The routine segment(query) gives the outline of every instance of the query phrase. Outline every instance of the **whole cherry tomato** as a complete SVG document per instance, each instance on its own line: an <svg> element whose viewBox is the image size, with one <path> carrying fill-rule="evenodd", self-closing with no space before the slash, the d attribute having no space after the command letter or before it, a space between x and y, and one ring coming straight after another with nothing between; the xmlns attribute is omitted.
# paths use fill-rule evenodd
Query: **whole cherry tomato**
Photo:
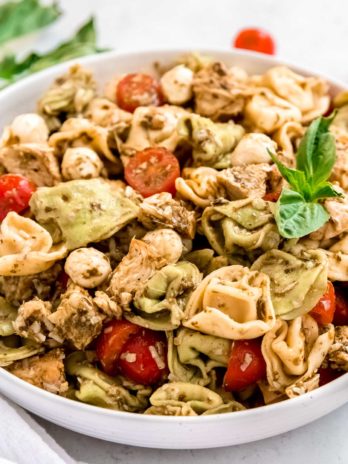
<svg viewBox="0 0 348 464"><path fill-rule="evenodd" d="M247 28L240 31L235 38L233 44L235 48L250 50L262 53L273 55L275 54L275 45L274 41L272 37L268 32L263 30L259 28Z"/></svg>
<svg viewBox="0 0 348 464"><path fill-rule="evenodd" d="M336 308L334 316L333 323L336 325L348 325L348 288L339 287L335 287L336 295Z"/></svg>
<svg viewBox="0 0 348 464"><path fill-rule="evenodd" d="M122 350L118 363L118 368L121 374L135 382L144 385L152 385L157 383L162 380L167 372L167 344L165 334L147 329L142 329L139 333L129 338Z"/></svg>
<svg viewBox="0 0 348 464"><path fill-rule="evenodd" d="M117 362L122 352L122 350L131 335L136 335L142 328L126 320L113 320L104 327L103 331L96 341L96 353L103 369L108 375L115 375L117 372Z"/></svg>
<svg viewBox="0 0 348 464"><path fill-rule="evenodd" d="M167 192L175 194L175 181L180 175L180 167L177 159L168 149L161 147L148 148L139 152L130 159L125 169L125 178L129 185L139 192L142 196L147 197L156 193Z"/></svg>
<svg viewBox="0 0 348 464"><path fill-rule="evenodd" d="M0 176L0 222L4 219L9 212L13 211L19 213L28 208L30 199L33 193L36 189L35 185L23 176L15 174L7 174Z"/></svg>
<svg viewBox="0 0 348 464"><path fill-rule="evenodd" d="M262 379L266 376L266 364L261 351L261 343L260 339L253 339L251 340L239 340L233 342L231 353L227 369L223 383L224 389L228 391L237 391L245 388L253 384Z"/></svg>
<svg viewBox="0 0 348 464"><path fill-rule="evenodd" d="M319 323L317 324L324 325L333 322L336 304L335 290L333 284L328 280L327 290L313 309L308 313Z"/></svg>
<svg viewBox="0 0 348 464"><path fill-rule="evenodd" d="M116 92L116 100L119 107L126 111L133 112L137 108L141 106L159 106L162 102L163 99L159 83L156 79L149 75L138 73L136 74L129 74L122 78L117 85Z"/></svg>

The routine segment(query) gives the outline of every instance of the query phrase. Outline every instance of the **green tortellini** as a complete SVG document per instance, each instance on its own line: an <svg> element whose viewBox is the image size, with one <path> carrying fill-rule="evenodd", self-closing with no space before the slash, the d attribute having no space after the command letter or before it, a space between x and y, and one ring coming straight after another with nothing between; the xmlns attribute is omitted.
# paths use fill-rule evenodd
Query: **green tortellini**
<svg viewBox="0 0 348 464"><path fill-rule="evenodd" d="M16 332L14 330L13 323L17 316L17 310L8 303L4 297L0 297L0 337L6 337L12 335Z"/></svg>
<svg viewBox="0 0 348 464"><path fill-rule="evenodd" d="M244 131L243 127L231 121L224 123L215 123L208 118L203 117L196 114L189 114L179 120L178 130L179 134L192 145L193 149L192 154L194 162L196 166L205 166L217 169L224 169L231 166L231 153L243 135Z"/></svg>
<svg viewBox="0 0 348 464"><path fill-rule="evenodd" d="M275 222L272 210L272 203L259 199L255 199L250 198L246 199L228 202L219 206L212 206L205 209L202 218L202 225L203 231L213 249L220 255L225 256L229 256L235 254L242 254L249 251L260 250L266 251L278 247L281 239Z"/></svg>
<svg viewBox="0 0 348 464"><path fill-rule="evenodd" d="M314 307L326 290L327 286L327 279L328 267L327 258L324 251L319 249L303 251L295 255L279 250L270 250L258 258L251 267L252 270L257 270L269 276L270 278L271 297L276 315L286 320L294 319L298 316L306 314Z"/></svg>
<svg viewBox="0 0 348 464"><path fill-rule="evenodd" d="M67 357L66 363L66 371L69 375L77 377L77 381L79 385L79 389L75 392L75 396L78 400L101 407L123 411L135 412L144 410L148 405L148 399L152 391L151 387L136 385L119 377L111 377L105 374L96 368L88 361L86 353L82 352L76 352Z"/></svg>
<svg viewBox="0 0 348 464"><path fill-rule="evenodd" d="M180 328L175 335L168 331L168 364L171 375L171 380L175 381L188 382L205 386L208 385L212 386L215 380L213 369L217 367L227 367L231 348L231 341L226 339L200 333L196 331L185 328Z"/></svg>
<svg viewBox="0 0 348 464"><path fill-rule="evenodd" d="M153 393L150 398L151 407L145 411L145 414L157 415L186 416L192 416L203 415L227 412L237 411L245 409L243 405L233 400L225 404L222 397L217 393L203 386L182 382L174 382L172 383L164 384Z"/></svg>
<svg viewBox="0 0 348 464"><path fill-rule="evenodd" d="M139 325L145 327L155 330L173 330L179 326L182 318L186 302L191 292L198 284L201 280L201 274L195 265L186 261L182 261L175 264L170 264L155 272L155 274L149 279L140 295L135 297L133 310L125 314L126 318Z"/></svg>
<svg viewBox="0 0 348 464"><path fill-rule="evenodd" d="M202 272L204 277L214 271L229 264L229 259L225 256L214 256L214 250L207 248L206 249L196 250L189 253L185 255L185 259L190 262L196 265L201 272Z"/></svg>
<svg viewBox="0 0 348 464"><path fill-rule="evenodd" d="M107 182L100 179L91 179L87 180L75 180L59 184L53 187L40 187L33 195L30 201L30 207L38 222L48 230L56 242L63 240L69 250L85 246L89 243L103 240L111 236L137 217L138 211L138 206L121 192L114 192Z"/></svg>
<svg viewBox="0 0 348 464"><path fill-rule="evenodd" d="M36 344L29 342L19 346L19 338L14 335L2 338L0 341L0 367L5 367L10 365L16 361L22 360L43 352L44 348Z"/></svg>

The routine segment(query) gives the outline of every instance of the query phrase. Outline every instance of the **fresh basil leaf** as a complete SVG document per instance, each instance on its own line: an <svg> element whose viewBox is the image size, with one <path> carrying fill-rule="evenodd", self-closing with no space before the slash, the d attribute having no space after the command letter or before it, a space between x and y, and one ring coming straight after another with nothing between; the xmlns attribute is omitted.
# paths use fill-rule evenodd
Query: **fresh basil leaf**
<svg viewBox="0 0 348 464"><path fill-rule="evenodd" d="M284 238L297 238L305 236L318 229L327 222L330 216L323 206L318 203L306 202L302 195L300 193L284 188L276 205L276 210L275 217L279 232Z"/></svg>
<svg viewBox="0 0 348 464"><path fill-rule="evenodd" d="M320 117L313 121L310 125L301 141L296 157L297 168L305 173L308 183L313 186L328 179L336 159L336 150L334 137L329 131L329 127L332 122L335 115L334 114L327 118Z"/></svg>
<svg viewBox="0 0 348 464"><path fill-rule="evenodd" d="M13 55L6 56L0 63L0 79L2 79L2 83L0 83L0 89L28 75L48 67L71 59L104 51L96 46L96 33L93 17L81 27L73 38L57 47L53 50L43 55L35 53L30 54L23 60L18 62Z"/></svg>
<svg viewBox="0 0 348 464"><path fill-rule="evenodd" d="M48 6L41 5L40 0L23 0L19 1L11 1L0 5L0 44L20 36L30 33L48 25L55 21L61 14L57 4L55 3Z"/></svg>
<svg viewBox="0 0 348 464"><path fill-rule="evenodd" d="M275 156L275 155L270 152L269 153L273 161L277 166L280 172L283 177L290 185L295 191L300 193L307 199L308 196L310 196L309 186L306 180L305 173L297 169L289 168L280 162Z"/></svg>
<svg viewBox="0 0 348 464"><path fill-rule="evenodd" d="M329 182L324 182L320 184L319 184L314 191L313 191L311 200L314 201L321 199L328 198L336 197L341 197L345 196L342 193L335 189L333 185Z"/></svg>

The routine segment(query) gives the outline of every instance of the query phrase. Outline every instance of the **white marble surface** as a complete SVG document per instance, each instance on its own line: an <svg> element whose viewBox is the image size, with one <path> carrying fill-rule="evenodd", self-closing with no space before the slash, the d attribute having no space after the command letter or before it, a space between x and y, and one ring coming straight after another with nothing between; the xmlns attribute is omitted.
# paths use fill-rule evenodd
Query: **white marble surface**
<svg viewBox="0 0 348 464"><path fill-rule="evenodd" d="M57 24L22 44L22 51L33 45L42 50L49 48L70 35L79 22L83 22L91 13L96 14L101 45L123 50L146 49L157 47L185 47L189 49L215 47L229 48L233 36L239 28L256 25L268 29L277 41L278 55L324 72L348 82L348 67L346 56L348 37L347 21L348 11L348 0L122 0L62 0L61 4L67 15ZM136 448L108 443L82 436L40 420L49 433L76 459L91 464L105 464L114 463L127 464L168 463L205 464L240 463L249 464L298 463L335 464L348 462L348 447L346 422L348 411L348 405L316 422L300 429L283 435L251 444L214 450L196 451L162 451Z"/></svg>

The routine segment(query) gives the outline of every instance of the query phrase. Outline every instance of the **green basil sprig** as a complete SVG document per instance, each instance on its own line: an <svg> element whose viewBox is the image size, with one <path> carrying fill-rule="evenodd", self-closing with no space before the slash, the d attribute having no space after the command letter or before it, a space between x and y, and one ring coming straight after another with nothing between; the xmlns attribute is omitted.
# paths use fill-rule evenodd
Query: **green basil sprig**
<svg viewBox="0 0 348 464"><path fill-rule="evenodd" d="M276 205L275 217L280 234L286 238L297 238L302 237L318 229L327 222L330 216L325 208L320 202L326 198L342 196L328 180L336 160L336 153L335 138L329 131L329 127L335 115L333 113L329 118L321 117L313 121L308 128L300 144L296 157L296 169L288 168L277 159L274 154L270 153L272 159L291 188L284 188Z"/></svg>
<svg viewBox="0 0 348 464"><path fill-rule="evenodd" d="M55 2L50 5L42 5L39 0L19 0L3 3L5 4L0 5L0 45L8 41L26 34L30 33L48 25L55 21L61 14L61 12L58 6Z"/></svg>
<svg viewBox="0 0 348 464"><path fill-rule="evenodd" d="M7 55L4 59L0 61L0 89L5 87L28 75L48 67L71 59L105 51L97 46L96 41L96 33L94 19L90 18L77 32L71 39L52 50L42 55L35 53L30 54L19 62L14 55Z"/></svg>

